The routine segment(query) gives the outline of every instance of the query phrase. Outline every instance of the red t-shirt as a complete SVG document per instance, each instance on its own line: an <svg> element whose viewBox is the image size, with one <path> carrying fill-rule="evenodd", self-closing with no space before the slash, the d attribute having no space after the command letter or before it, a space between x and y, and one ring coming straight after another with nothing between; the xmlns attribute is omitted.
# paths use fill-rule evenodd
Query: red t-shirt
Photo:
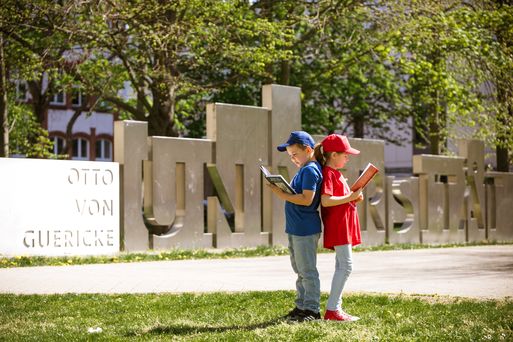
<svg viewBox="0 0 513 342"><path fill-rule="evenodd" d="M321 206L321 214L324 227L324 248L334 249L334 246L349 244L354 246L361 243L361 238L360 225L356 205L352 203L346 203L340 205L328 207ZM338 196L343 196L350 193L350 188L341 172L326 165L323 169L323 181L321 195Z"/></svg>

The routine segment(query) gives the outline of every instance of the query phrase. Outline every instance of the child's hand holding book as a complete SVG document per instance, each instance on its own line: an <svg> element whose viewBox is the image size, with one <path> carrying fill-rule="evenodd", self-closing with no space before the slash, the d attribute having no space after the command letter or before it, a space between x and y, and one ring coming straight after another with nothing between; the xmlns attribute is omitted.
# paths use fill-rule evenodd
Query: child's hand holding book
<svg viewBox="0 0 513 342"><path fill-rule="evenodd" d="M349 195L349 203L353 206L355 206L356 203L363 201L363 197L364 199L362 192L363 189L361 188L353 192Z"/></svg>

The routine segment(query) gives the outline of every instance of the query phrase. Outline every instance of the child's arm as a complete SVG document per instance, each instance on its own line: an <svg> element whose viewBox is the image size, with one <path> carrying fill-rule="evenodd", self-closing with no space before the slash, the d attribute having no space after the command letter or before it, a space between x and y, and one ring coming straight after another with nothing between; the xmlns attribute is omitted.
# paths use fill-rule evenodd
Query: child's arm
<svg viewBox="0 0 513 342"><path fill-rule="evenodd" d="M300 194L291 194L283 192L280 188L276 186L271 184L267 184L276 195L281 199L287 201L297 205L308 206L312 203L315 196L315 191L309 190L305 190Z"/></svg>
<svg viewBox="0 0 513 342"><path fill-rule="evenodd" d="M362 200L363 200L362 189L360 189L356 191L344 196L321 195L321 202L322 206L327 207L329 207L344 204L350 202L358 202Z"/></svg>

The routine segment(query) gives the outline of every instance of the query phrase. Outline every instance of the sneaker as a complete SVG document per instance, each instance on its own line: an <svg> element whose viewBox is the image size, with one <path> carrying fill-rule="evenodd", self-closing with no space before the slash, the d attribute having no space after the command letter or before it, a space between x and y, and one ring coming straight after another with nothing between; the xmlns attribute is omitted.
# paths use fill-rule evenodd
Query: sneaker
<svg viewBox="0 0 513 342"><path fill-rule="evenodd" d="M350 315L341 310L334 311L330 310L326 310L326 312L324 316L324 320L328 320L341 321L348 322L355 321L359 320L359 317L353 316Z"/></svg>
<svg viewBox="0 0 513 342"><path fill-rule="evenodd" d="M321 316L319 312L315 312L310 310L303 310L303 311L302 315L299 316L297 321L302 322L312 321L321 319Z"/></svg>
<svg viewBox="0 0 513 342"><path fill-rule="evenodd" d="M303 310L302 310L297 307L296 307L292 310L286 315L282 318L289 320L294 320L292 321L298 320L299 317L303 315Z"/></svg>

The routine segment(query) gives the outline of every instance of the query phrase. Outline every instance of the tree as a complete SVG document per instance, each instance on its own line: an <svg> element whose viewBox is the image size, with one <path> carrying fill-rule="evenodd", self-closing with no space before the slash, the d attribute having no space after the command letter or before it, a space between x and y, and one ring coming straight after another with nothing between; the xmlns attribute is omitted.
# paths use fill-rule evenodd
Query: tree
<svg viewBox="0 0 513 342"><path fill-rule="evenodd" d="M396 32L391 42L400 55L401 72L407 76L407 88L411 105L411 113L414 118L416 135L420 136L420 141L429 145L431 154L440 154L445 148L448 135L447 124L456 116L466 116L478 103L473 93L466 83L459 80L467 76L460 67L462 59L471 53L469 43L475 36L469 36L469 32L464 30L455 18L459 8L455 7L457 2L453 1L439 2L432 1L422 2L404 2L389 2L384 15ZM469 53L465 55L468 49Z"/></svg>
<svg viewBox="0 0 513 342"><path fill-rule="evenodd" d="M73 43L64 32L63 26L68 19L66 14L72 4L63 5L59 2L14 0L5 0L0 10L0 32L4 39L4 58L6 85L0 89L3 98L9 99L9 119L3 123L10 129L5 135L13 134L17 136L16 143L16 151L37 157L48 157L52 154L44 149L49 143L47 132L43 128L50 101L53 95L64 89L61 67L65 62L65 52L70 50ZM16 80L25 80L31 96L30 101L34 117L26 115L17 116L20 112L27 113L16 103L17 98L8 94L15 92L11 84ZM19 132L24 132L29 142L22 139ZM29 124L23 126L22 122ZM32 128L31 132L26 130Z"/></svg>
<svg viewBox="0 0 513 342"><path fill-rule="evenodd" d="M19 1L8 0L2 9L5 20L0 28L9 42L10 53L19 60L12 69L16 77L26 80L31 97L31 102L34 112L40 123L44 122L50 101L54 95L64 90L62 66L66 63L66 52L72 51L75 43L70 37L64 28L70 18L68 17L74 2L68 2L64 5L57 1L46 1L42 0L32 1L25 0Z"/></svg>
<svg viewBox="0 0 513 342"><path fill-rule="evenodd" d="M42 128L33 112L31 106L21 103L17 103L13 97L9 102L9 120L10 124L9 135L9 149L11 155L22 155L29 158L55 158L52 152L52 142L48 137L48 131Z"/></svg>
<svg viewBox="0 0 513 342"><path fill-rule="evenodd" d="M412 113L415 119L417 133L433 154L443 153L447 146L448 139L460 136L467 137L483 137L490 141L492 135L505 129L510 125L503 121L497 121L501 116L495 116L491 121L489 114L493 112L500 95L493 95L495 87L500 84L490 71L498 67L498 63L509 59L499 47L491 26L496 22L495 15L490 12L490 2L443 1L405 2L390 2L389 19L400 33L394 43L396 47L405 51L405 57L401 62L405 71L409 75L408 88L412 101ZM486 86L492 84L496 85L491 88ZM492 121L499 125L493 127ZM508 70L501 66L500 70Z"/></svg>
<svg viewBox="0 0 513 342"><path fill-rule="evenodd" d="M395 142L399 141L390 130L392 126L388 124L392 117L398 119L399 123L404 121L405 114L400 91L401 83L400 75L395 74L394 61L383 46L378 33L382 29L375 24L371 25L374 7L350 0L324 1L261 0L253 2L252 9L259 18L274 22L279 22L293 30L292 55L288 55L281 59L272 61L266 67L270 75L265 78L252 77L251 81L232 85L214 96L215 100L258 105L261 83L272 83L298 86L302 88L303 116L303 127L313 133L325 133L337 130L347 131L351 127L358 137L363 137L365 126L367 131L374 129L374 135Z"/></svg>
<svg viewBox="0 0 513 342"><path fill-rule="evenodd" d="M513 1L498 0L500 1L493 1L490 10L490 15L486 16L484 23L490 25L490 30L497 42L498 58L494 59L488 60L492 64L489 68L497 91L496 100L497 106L496 117L496 135L495 144L496 148L497 170L507 172L513 156L509 156L509 152L513 150L513 76L510 71L513 70Z"/></svg>
<svg viewBox="0 0 513 342"><path fill-rule="evenodd" d="M0 131L0 157L9 157L9 126L8 115L7 86L6 69L6 65L4 51L4 44L3 33L0 32Z"/></svg>
<svg viewBox="0 0 513 342"><path fill-rule="evenodd" d="M323 6L316 12L318 23L313 30L310 19L304 22L296 36L302 37L295 46L295 54L297 58L293 61L291 69L291 80L302 88L304 95L303 120L309 130L319 133L330 133L336 131L347 133L351 131L354 136L362 138L372 131L373 137L379 137L391 142L400 143L399 139L394 133L390 124L393 119L398 125L406 125L406 105L402 91L403 80L397 66L397 59L388 44L390 32L384 23L380 21L380 8L376 4L348 1L328 2L331 6L326 12Z"/></svg>
<svg viewBox="0 0 513 342"><path fill-rule="evenodd" d="M114 86L96 90L101 97L127 113L134 119L148 121L150 135L177 135L184 131L184 124L190 114L187 110L177 111L186 107L190 98L200 99L209 94L214 94L240 80L265 75L265 64L288 53L282 48L287 45L287 29L280 24L261 20L255 17L246 1L214 1L184 0L169 2L150 0L130 2L114 0L108 2L98 1L86 1L81 4L82 10L79 34L90 42L86 47L94 55L93 59L98 63L107 59L109 64L121 66L126 74L136 101L130 101L118 95L118 89ZM110 68L99 75L105 81L115 76Z"/></svg>

